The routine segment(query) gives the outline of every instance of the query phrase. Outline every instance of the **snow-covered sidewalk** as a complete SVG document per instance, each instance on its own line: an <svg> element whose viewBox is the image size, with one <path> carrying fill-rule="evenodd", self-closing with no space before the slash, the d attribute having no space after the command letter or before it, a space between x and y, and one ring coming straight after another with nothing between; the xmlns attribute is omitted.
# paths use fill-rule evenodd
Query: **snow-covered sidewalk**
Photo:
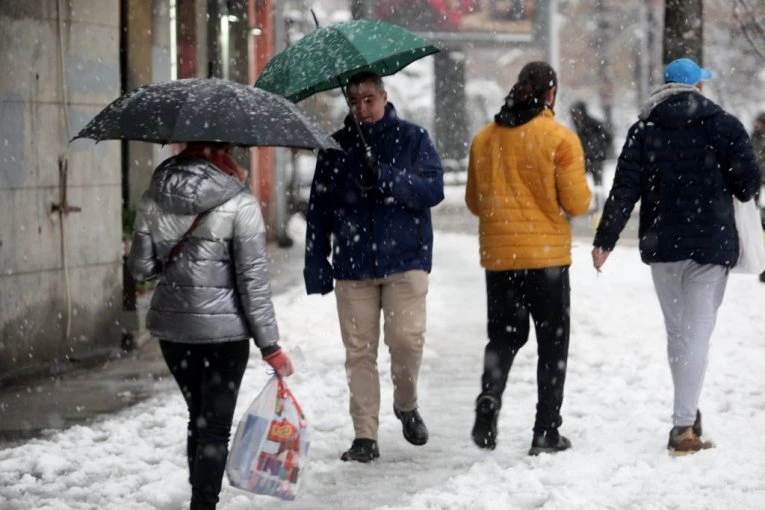
<svg viewBox="0 0 765 510"><path fill-rule="evenodd" d="M599 277L590 265L590 239L576 241L572 271L572 336L562 432L572 440L574 449L554 456L528 457L536 394L534 337L520 354L511 374L499 423L499 447L493 452L479 451L470 440L474 399L478 391L485 336L485 304L483 271L479 268L475 235L437 233L429 303L428 333L420 386L422 414L432 434L428 445L416 448L403 440L399 422L393 417L387 352L381 347L379 362L384 379L380 437L381 460L367 465L340 462L339 456L354 436L347 412L347 388L333 296L307 296L299 286L275 298L285 348L300 346L307 360L289 381L313 428L311 460L299 498L293 503L241 493L225 484L219 508L227 510L274 509L588 509L765 509L765 436L758 433L765 424L765 394L761 369L765 357L761 305L765 288L754 276L732 275L718 320L702 402L705 434L717 443L718 448L685 458L669 458L665 448L671 410L671 387L661 318L647 267L640 263L636 247L619 245ZM185 450L185 408L176 389L86 427L80 426L0 451L0 508L12 510L121 509L182 509L188 496ZM267 380L265 366L254 352L243 384L237 417Z"/></svg>

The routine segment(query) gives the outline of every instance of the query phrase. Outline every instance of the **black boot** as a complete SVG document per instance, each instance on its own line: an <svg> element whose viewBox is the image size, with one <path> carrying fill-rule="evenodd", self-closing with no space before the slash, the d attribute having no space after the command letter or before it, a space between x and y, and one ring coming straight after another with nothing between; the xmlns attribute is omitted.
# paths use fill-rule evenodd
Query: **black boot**
<svg viewBox="0 0 765 510"><path fill-rule="evenodd" d="M365 463L369 462L380 457L378 446L376 440L361 438L363 439L354 439L350 448L339 457L344 461L355 461Z"/></svg>
<svg viewBox="0 0 765 510"><path fill-rule="evenodd" d="M555 453L569 449L572 445L568 439L558 433L557 429L550 429L539 432L535 431L534 434L531 447L529 451L529 456L535 456L541 453Z"/></svg>
<svg viewBox="0 0 765 510"><path fill-rule="evenodd" d="M498 415L500 407L500 403L496 398L489 396L478 397L476 404L476 416L474 426L472 430L472 437L474 442L479 448L491 450L495 449L496 445Z"/></svg>
<svg viewBox="0 0 765 510"><path fill-rule="evenodd" d="M406 440L412 444L417 445L423 445L427 443L429 437L427 427L416 409L409 411L400 411L394 408L394 415L402 422L403 430L403 434Z"/></svg>

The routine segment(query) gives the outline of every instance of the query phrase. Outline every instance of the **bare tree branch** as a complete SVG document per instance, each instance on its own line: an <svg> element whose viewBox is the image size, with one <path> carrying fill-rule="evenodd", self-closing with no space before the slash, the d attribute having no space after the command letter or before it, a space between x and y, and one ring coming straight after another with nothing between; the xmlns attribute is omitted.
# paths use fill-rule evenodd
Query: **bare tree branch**
<svg viewBox="0 0 765 510"><path fill-rule="evenodd" d="M744 36L750 44L752 48L761 59L765 60L765 51L762 47L762 43L765 38L765 29L756 17L753 9L749 4L747 0L738 0L746 11L745 16L740 13L738 9L734 8L733 11L734 16L741 29ZM759 36L760 43L756 42L751 31L753 26Z"/></svg>
<svg viewBox="0 0 765 510"><path fill-rule="evenodd" d="M756 15L757 13L754 8L750 3L749 0L739 0L739 2L746 8L747 12L750 16L750 20L747 26L753 25L757 30L761 37L765 39L765 29L758 19Z"/></svg>

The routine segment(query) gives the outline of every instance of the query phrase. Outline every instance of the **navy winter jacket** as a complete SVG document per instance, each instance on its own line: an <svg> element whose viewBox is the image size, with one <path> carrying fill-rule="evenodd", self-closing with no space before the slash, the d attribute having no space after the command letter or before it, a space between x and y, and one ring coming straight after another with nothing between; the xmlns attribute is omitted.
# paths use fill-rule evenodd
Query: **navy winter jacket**
<svg viewBox="0 0 765 510"><path fill-rule="evenodd" d="M642 260L646 263L671 262L690 259L700 264L714 264L732 267L738 261L739 247L732 202L733 195L744 202L752 198L760 182L760 174L747 133L739 121L689 85L666 84L652 95L638 121L630 129L619 159L612 188L596 233L594 245L607 250L612 250L636 203L640 199L639 246Z"/></svg>
<svg viewBox="0 0 765 510"><path fill-rule="evenodd" d="M355 125L347 117L345 127L332 135L346 152L328 151L320 153L313 180L307 218L304 279L308 294L331 292L334 280L359 280L379 278L414 269L430 271L432 263L433 237L430 209L443 199L443 171L440 159L426 130L414 124L399 119L392 104L388 102L383 119L371 124L362 124L365 138L379 164L380 174L376 182L364 162L364 150ZM327 261L331 252L332 262Z"/></svg>

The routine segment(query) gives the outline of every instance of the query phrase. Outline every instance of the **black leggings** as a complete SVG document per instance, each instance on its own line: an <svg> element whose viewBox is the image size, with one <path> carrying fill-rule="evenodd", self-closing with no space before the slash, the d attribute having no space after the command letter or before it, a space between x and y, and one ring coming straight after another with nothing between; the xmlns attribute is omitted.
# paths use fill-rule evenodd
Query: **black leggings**
<svg viewBox="0 0 765 510"><path fill-rule="evenodd" d="M239 389L249 356L249 340L210 344L192 344L160 340L160 346L165 360L183 394L189 413L187 447L187 454L192 492L190 510L214 509L218 501L228 453L228 443Z"/></svg>
<svg viewBox="0 0 765 510"><path fill-rule="evenodd" d="M485 349L484 367L481 396L488 395L501 401L511 366L518 351L527 342L529 334L529 314L534 323L538 347L537 383L538 387L538 398L534 431L539 432L558 428L561 422L560 409L562 404L569 344L570 322L570 287L568 266L529 270L499 271L486 271L488 314L488 333L489 341Z"/></svg>

